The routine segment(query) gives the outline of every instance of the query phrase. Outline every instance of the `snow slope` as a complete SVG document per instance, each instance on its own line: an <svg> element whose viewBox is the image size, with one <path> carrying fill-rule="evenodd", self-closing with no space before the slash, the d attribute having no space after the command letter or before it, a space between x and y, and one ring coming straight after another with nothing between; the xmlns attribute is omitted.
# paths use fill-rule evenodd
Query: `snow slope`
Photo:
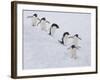
<svg viewBox="0 0 100 80"><path fill-rule="evenodd" d="M24 11L24 17L23 34L23 65L23 69L33 69L50 68L56 68L69 67L90 66L91 64L91 37L90 26L91 28L90 21L90 14L83 14L61 13L48 12L30 11ZM77 54L78 58L77 59L73 59L72 60L71 55L68 51L67 47L62 45L57 41L58 39L61 40L62 35L64 31L69 31L73 36L76 33L78 33L82 39L80 42L80 44L81 48L77 51ZM39 15L39 17L46 16L48 20L52 23L54 22L59 24L60 25L60 29L57 31L55 36L53 37L49 36L47 32L41 31L40 26L37 26L33 27L32 24L32 19L27 19L27 16L29 16L33 14L34 13L38 13ZM87 28L87 32L86 30Z"/></svg>

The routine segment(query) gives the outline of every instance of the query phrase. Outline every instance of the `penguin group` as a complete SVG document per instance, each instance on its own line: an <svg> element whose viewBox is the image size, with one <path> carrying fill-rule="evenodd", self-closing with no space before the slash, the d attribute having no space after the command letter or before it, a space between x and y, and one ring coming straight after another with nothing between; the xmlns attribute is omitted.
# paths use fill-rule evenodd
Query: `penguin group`
<svg viewBox="0 0 100 80"><path fill-rule="evenodd" d="M64 32L60 41L59 39L58 42L64 46L66 46L69 51L70 51L71 57L72 58L77 59L77 50L82 47L79 46L79 40L81 40L81 37L80 39L79 34L76 34L72 36L71 35L69 32ZM52 25L46 18L46 17L39 18L37 14L35 12L32 16L28 16L28 18L32 18L32 25L33 27L38 26L40 26L41 30L49 33L47 34L50 35L52 37L53 37L57 29L60 29L59 25L55 23L52 23ZM50 27L48 28L47 24L51 24ZM72 42L69 44L70 39L72 39Z"/></svg>

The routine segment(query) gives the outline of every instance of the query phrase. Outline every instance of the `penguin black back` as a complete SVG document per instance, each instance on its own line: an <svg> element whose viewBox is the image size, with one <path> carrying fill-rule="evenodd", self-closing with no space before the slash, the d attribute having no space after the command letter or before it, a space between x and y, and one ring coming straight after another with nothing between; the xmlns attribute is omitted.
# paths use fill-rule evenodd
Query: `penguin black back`
<svg viewBox="0 0 100 80"><path fill-rule="evenodd" d="M65 32L63 35L63 39L65 36L65 35L69 35L69 32Z"/></svg>
<svg viewBox="0 0 100 80"><path fill-rule="evenodd" d="M76 48L75 45L72 45L71 47L72 49Z"/></svg>
<svg viewBox="0 0 100 80"><path fill-rule="evenodd" d="M54 27L58 28L60 27L56 24L54 23L50 26L52 27L56 26Z"/></svg>
<svg viewBox="0 0 100 80"><path fill-rule="evenodd" d="M64 39L65 35L69 35L69 32L64 32L63 35L61 42L60 40L59 42L64 45Z"/></svg>
<svg viewBox="0 0 100 80"><path fill-rule="evenodd" d="M75 34L76 37L79 37L78 34Z"/></svg>
<svg viewBox="0 0 100 80"><path fill-rule="evenodd" d="M63 35L62 40L63 45L64 43L64 39L65 35L69 35L69 32L65 32Z"/></svg>
<svg viewBox="0 0 100 80"><path fill-rule="evenodd" d="M45 17L42 17L38 24L39 25L43 19L44 22L46 19Z"/></svg>
<svg viewBox="0 0 100 80"><path fill-rule="evenodd" d="M57 24L53 23L50 28L49 35L51 35L51 29L54 27L59 28L59 26Z"/></svg>
<svg viewBox="0 0 100 80"><path fill-rule="evenodd" d="M35 14L32 15L36 17L37 17L37 16L36 12Z"/></svg>
<svg viewBox="0 0 100 80"><path fill-rule="evenodd" d="M46 18L44 17L40 19L42 20L40 21L44 20L45 22Z"/></svg>

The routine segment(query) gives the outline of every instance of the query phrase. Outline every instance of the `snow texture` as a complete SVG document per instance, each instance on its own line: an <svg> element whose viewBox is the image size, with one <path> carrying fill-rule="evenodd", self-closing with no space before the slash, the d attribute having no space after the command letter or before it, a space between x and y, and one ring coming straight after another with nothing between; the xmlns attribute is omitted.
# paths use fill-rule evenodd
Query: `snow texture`
<svg viewBox="0 0 100 80"><path fill-rule="evenodd" d="M76 67L91 66L91 14L87 13L79 13L67 12L69 13L61 12L56 12L36 11L32 11L24 10L23 13L23 29L22 33L23 37L22 39L23 43L23 58L22 56L23 62L23 69L35 69L52 68L61 68L72 67ZM69 48L59 43L58 40L61 40L62 36L64 32L69 32L71 35L78 34L81 38L79 45L82 47L78 50L77 49L77 54L76 54L78 58L76 59L71 58L71 52L70 54L67 48ZM51 22L50 23L48 26L48 32L43 31L41 30L41 26L37 26L33 27L32 24L32 18L27 18L27 16L30 16L34 14L35 13L37 13L39 18L46 17L47 20ZM49 35L48 36L50 26L52 23L56 23L58 24L60 28L56 30L56 32L54 36L53 37Z"/></svg>

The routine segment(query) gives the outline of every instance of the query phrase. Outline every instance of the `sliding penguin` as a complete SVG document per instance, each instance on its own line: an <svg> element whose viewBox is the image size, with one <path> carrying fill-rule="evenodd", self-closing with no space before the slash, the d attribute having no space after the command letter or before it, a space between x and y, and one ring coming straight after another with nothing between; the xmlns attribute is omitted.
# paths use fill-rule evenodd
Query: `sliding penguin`
<svg viewBox="0 0 100 80"><path fill-rule="evenodd" d="M78 49L75 45L71 45L68 49L69 49L71 55L71 59L72 58L76 59L77 57L76 52L77 54L77 49Z"/></svg>
<svg viewBox="0 0 100 80"><path fill-rule="evenodd" d="M70 35L69 32L66 32L63 34L62 41L58 41L62 44L65 45L67 45L69 36Z"/></svg>
<svg viewBox="0 0 100 80"><path fill-rule="evenodd" d="M59 27L57 24L53 23L50 28L49 35L54 36L56 29L60 28Z"/></svg>
<svg viewBox="0 0 100 80"><path fill-rule="evenodd" d="M32 26L37 26L37 23L41 20L37 17L39 16L35 13L35 14L32 15L34 16L28 16L28 18L32 18Z"/></svg>
<svg viewBox="0 0 100 80"><path fill-rule="evenodd" d="M45 19L47 18L44 17L42 18L41 18L40 22L39 21L38 26L40 24L41 30L46 31L47 31L47 23L50 24L50 22Z"/></svg>

